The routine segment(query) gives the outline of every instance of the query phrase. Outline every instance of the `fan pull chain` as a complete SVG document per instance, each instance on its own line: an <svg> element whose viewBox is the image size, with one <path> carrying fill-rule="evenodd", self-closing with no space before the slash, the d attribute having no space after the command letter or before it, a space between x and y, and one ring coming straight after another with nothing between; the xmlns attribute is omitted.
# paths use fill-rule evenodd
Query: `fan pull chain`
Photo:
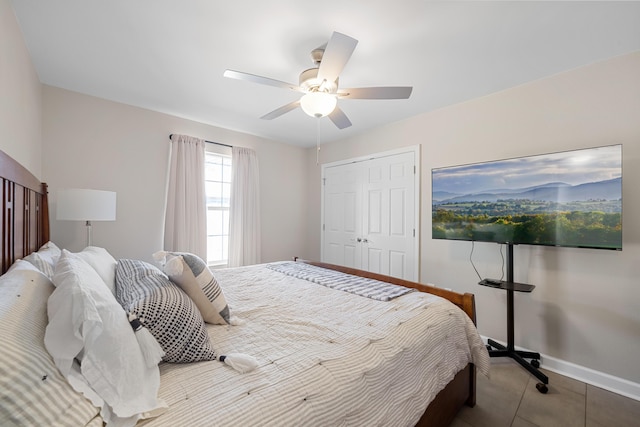
<svg viewBox="0 0 640 427"><path fill-rule="evenodd" d="M317 118L316 120L317 124L316 141L317 152L316 153L316 165L319 165L320 144L319 142L320 122L320 118Z"/></svg>

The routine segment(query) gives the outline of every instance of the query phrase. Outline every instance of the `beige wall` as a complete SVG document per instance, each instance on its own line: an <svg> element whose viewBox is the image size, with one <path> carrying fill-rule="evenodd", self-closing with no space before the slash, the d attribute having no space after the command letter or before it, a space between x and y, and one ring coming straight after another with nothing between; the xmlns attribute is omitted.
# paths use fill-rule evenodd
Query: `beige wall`
<svg viewBox="0 0 640 427"><path fill-rule="evenodd" d="M41 149L41 85L32 63L12 8L10 0L0 0L0 149L18 161L40 179L42 162Z"/></svg>
<svg viewBox="0 0 640 427"><path fill-rule="evenodd" d="M72 187L117 191L117 222L95 222L93 226L93 243L107 248L117 258L127 257L151 260L151 253L163 248L162 239L166 181L169 151L169 134L178 133L190 135L213 141L252 148L256 151L259 159L261 191L262 253L263 261L288 259L295 255L306 256L304 241L307 214L305 154L303 149L147 110L129 106L44 85L43 96L43 175L50 188L52 240L63 247L78 250L85 245L85 229L82 223L55 220L57 189Z"/></svg>
<svg viewBox="0 0 640 427"><path fill-rule="evenodd" d="M515 251L515 280L536 285L533 294L516 294L515 303L516 323L515 329L516 345L535 350L558 359L640 383L640 371L637 360L640 354L640 259L640 163L640 52L571 71L505 91L422 115L346 140L324 145L320 153L324 163L415 144L422 145L421 256L421 281L476 294L479 331L484 335L506 342L506 292L476 285L478 279L469 261L471 243L432 240L430 234L431 168L612 144L623 144L623 197L624 211L623 252L581 249L516 246ZM312 217L309 238L314 259L320 257L320 168L311 168L309 185ZM475 245L474 260L483 277L499 277L502 263L498 245L485 243ZM308 149L308 163L315 164L315 149Z"/></svg>

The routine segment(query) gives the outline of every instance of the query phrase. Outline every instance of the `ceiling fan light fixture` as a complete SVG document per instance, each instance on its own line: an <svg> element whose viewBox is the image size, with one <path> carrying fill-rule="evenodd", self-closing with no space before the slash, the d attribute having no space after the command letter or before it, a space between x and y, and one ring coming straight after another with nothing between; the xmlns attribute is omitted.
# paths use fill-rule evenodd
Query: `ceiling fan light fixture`
<svg viewBox="0 0 640 427"><path fill-rule="evenodd" d="M374 87L352 88L338 90L340 74L349 60L358 42L357 40L344 34L334 31L329 42L313 50L311 54L315 67L302 71L299 76L299 84L297 85L252 74L231 70L225 70L224 77L232 78L292 90L303 94L301 98L280 107L259 118L266 120L271 120L296 109L300 106L307 115L318 118L328 116L338 129L343 129L353 125L345 114L337 105L338 96L341 99L407 99L411 95L412 87Z"/></svg>
<svg viewBox="0 0 640 427"><path fill-rule="evenodd" d="M326 116L333 112L337 104L337 98L335 95L324 92L309 92L300 98L300 105L304 112L310 116L318 118Z"/></svg>

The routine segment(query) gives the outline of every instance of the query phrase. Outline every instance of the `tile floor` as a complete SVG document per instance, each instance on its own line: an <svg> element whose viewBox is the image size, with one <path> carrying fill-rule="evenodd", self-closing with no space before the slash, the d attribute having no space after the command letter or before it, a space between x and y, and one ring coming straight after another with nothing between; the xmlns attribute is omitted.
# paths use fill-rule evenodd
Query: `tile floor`
<svg viewBox="0 0 640 427"><path fill-rule="evenodd" d="M477 390L477 402L474 408L463 407L454 420L450 427L555 427L640 427L640 402L558 374L543 370L549 378L548 394L542 394L535 387L539 381L510 358L492 359L490 380L478 373Z"/></svg>

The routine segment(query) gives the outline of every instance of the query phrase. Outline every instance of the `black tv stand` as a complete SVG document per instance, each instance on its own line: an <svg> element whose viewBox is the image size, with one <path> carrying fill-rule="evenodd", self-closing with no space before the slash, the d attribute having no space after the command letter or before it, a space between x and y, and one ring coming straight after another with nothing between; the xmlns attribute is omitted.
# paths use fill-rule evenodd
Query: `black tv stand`
<svg viewBox="0 0 640 427"><path fill-rule="evenodd" d="M523 351L515 349L514 340L514 292L530 292L536 287L533 285L513 282L513 244L507 244L507 281L489 279L485 279L479 282L480 285L502 289L507 291L507 347L489 338L487 347L491 357L509 357L513 359L538 379L542 381L535 386L542 393L547 393L548 389L548 377L538 369L540 366L540 354L536 352ZM530 363L524 359L531 359Z"/></svg>

